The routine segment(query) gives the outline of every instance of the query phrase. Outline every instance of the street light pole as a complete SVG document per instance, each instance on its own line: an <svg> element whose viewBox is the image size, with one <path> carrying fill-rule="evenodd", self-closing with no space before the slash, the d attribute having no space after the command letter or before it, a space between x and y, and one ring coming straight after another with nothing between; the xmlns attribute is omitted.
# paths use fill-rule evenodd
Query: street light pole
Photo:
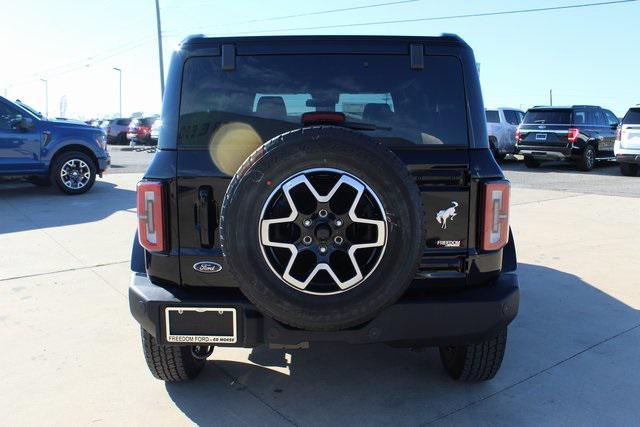
<svg viewBox="0 0 640 427"><path fill-rule="evenodd" d="M121 69L116 67L112 67L114 71L115 70L119 72L119 117L122 118L122 71Z"/></svg>
<svg viewBox="0 0 640 427"><path fill-rule="evenodd" d="M49 115L48 104L48 80L46 79L41 78L40 80L45 83L45 117L49 118L48 117Z"/></svg>
<svg viewBox="0 0 640 427"><path fill-rule="evenodd" d="M159 55L160 78L161 88L161 100L164 92L164 78L163 55L162 45L161 24L161 20L160 11L159 0L155 0L156 9L157 27L157 35Z"/></svg>

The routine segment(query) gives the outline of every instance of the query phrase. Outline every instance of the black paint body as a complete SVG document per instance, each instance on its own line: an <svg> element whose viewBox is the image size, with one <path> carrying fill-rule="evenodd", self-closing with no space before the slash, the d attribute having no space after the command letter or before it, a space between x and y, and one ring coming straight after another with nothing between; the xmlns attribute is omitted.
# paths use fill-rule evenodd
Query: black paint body
<svg viewBox="0 0 640 427"><path fill-rule="evenodd" d="M471 48L456 36L432 37L269 37L213 39L197 37L186 40L174 54L168 76L164 98L158 151L145 175L145 179L159 179L165 181L168 204L165 214L169 246L166 254L145 253L135 239L132 260L133 275L130 299L132 313L146 330L163 342L162 308L167 305L193 305L199 301L205 306L242 306L240 318L243 325L252 325L239 345L252 346L266 341L273 342L296 341L301 337L272 339L261 333L278 322L269 319L256 321L263 318L238 291L236 279L228 272L219 242L218 229L221 204L231 177L217 168L207 149L183 149L178 145L182 71L186 60L198 56L251 55L319 53L326 54L376 54L405 55L408 68L420 67L419 51L414 45L422 46L424 57L441 55L454 56L460 61L464 78L468 147L430 146L418 145L390 147L412 172L422 193L426 219L424 254L413 284L399 304L409 304L408 313L419 313L421 304L427 309L445 300L454 307L456 301L466 301L457 308L490 318L489 324L464 334L464 322L449 332L441 324L414 338L428 343L459 342L479 339L511 321L517 312L518 291L513 237L504 249L491 252L480 251L481 210L481 188L484 181L505 178L488 147L484 109L475 60ZM349 338L329 334L318 339L344 340L354 342L407 341L412 337L387 331L387 337ZM458 202L457 216L443 228L436 220L437 211L451 207L452 201ZM213 274L198 272L192 267L200 261L211 261L222 265L222 271ZM394 307L382 322L386 328L397 328L401 311ZM236 61L223 56L220 64L233 72ZM442 247L441 241L460 241L460 247ZM500 291L481 290L500 283ZM474 301L484 304L479 311ZM315 340L310 334L306 340Z"/></svg>

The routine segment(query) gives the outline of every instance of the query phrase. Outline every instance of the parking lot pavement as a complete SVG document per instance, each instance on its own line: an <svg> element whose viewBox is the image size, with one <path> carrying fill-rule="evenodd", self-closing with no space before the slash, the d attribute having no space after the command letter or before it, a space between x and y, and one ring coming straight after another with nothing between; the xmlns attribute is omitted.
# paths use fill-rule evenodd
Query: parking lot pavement
<svg viewBox="0 0 640 427"><path fill-rule="evenodd" d="M153 156L155 155L156 147L152 146L137 146L132 148L128 146L120 145L109 145L109 150L111 158L111 168L107 170L107 174L136 173L143 173L146 169Z"/></svg>
<svg viewBox="0 0 640 427"><path fill-rule="evenodd" d="M640 392L640 279L637 273L637 237L640 233L640 198L524 188L516 182L512 191L512 225L517 245L522 296L520 313L509 330L509 345L503 366L494 381L481 384L458 384L441 372L436 349L412 351L377 345L350 346L339 344L312 345L309 350L217 349L196 382L166 385L150 377L140 348L138 327L129 314L126 296L129 274L127 261L135 223L134 188L139 175L109 173L85 196L70 197L24 184L0 185L0 338L4 344L0 364L5 367L0 390L2 424L10 425L43 423L166 424L388 424L405 425L428 424L637 424L640 414L637 398Z"/></svg>
<svg viewBox="0 0 640 427"><path fill-rule="evenodd" d="M506 176L514 186L528 188L542 189L592 194L615 195L630 197L640 197L640 181L635 177L625 177L621 176L619 165L614 162L606 162L598 163L592 171L588 172L579 171L573 164L566 162L546 162L537 169L527 169L522 161L507 160L501 163Z"/></svg>

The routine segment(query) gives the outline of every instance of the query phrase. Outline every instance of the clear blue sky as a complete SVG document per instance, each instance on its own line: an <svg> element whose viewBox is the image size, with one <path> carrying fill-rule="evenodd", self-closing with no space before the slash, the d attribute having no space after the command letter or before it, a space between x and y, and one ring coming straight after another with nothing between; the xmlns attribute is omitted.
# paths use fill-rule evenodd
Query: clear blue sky
<svg viewBox="0 0 640 427"><path fill-rule="evenodd" d="M435 35L444 32L457 33L471 45L481 66L481 81L486 105L523 107L548 103L548 90L553 88L554 104L590 103L605 106L621 116L629 106L640 102L640 2L589 8L448 20L307 30L276 31L263 34L346 34ZM100 117L118 112L118 74L111 67L123 68L123 107L125 115L136 111L157 112L160 108L159 80L154 0L111 0L78 2L73 0L34 0L26 2L8 2L4 4L0 25L2 64L0 68L0 94L19 99L45 111L44 78L48 80L50 116L59 115L62 97L66 99L66 115L70 117ZM167 68L172 48L187 34L202 33L209 35L252 35L260 31L489 12L595 2L601 0L527 1L445 1L423 0L342 12L267 21L260 21L265 18L384 3L394 0L325 0L321 2L238 0L161 0L165 64Z"/></svg>

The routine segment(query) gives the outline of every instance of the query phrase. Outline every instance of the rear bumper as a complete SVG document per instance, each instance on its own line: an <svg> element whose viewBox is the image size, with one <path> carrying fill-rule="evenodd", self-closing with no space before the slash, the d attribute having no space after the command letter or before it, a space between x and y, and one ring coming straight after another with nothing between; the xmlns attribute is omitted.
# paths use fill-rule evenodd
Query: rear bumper
<svg viewBox="0 0 640 427"><path fill-rule="evenodd" d="M624 150L627 151L635 151L635 153L620 153L616 154L616 160L620 163L625 163L640 164L640 150Z"/></svg>
<svg viewBox="0 0 640 427"><path fill-rule="evenodd" d="M463 344L482 341L510 323L516 316L519 306L519 289L516 272L502 274L488 285L449 293L417 298L404 298L386 309L371 321L361 326L339 331L307 331L289 327L263 315L240 294L218 294L210 289L172 288L154 285L145 274L132 273L129 290L129 302L132 315L144 329L155 337L161 345L185 345L167 342L164 313L166 307L234 308L238 311L237 322L238 338L235 344L218 344L222 346L253 347L263 344L286 346L297 346L312 342L343 342L355 344L382 342L412 345L417 344L434 346Z"/></svg>
<svg viewBox="0 0 640 427"><path fill-rule="evenodd" d="M577 153L573 152L571 147L563 147L541 146L537 146L519 145L517 146L519 154L533 157L537 158L550 160L569 159Z"/></svg>

